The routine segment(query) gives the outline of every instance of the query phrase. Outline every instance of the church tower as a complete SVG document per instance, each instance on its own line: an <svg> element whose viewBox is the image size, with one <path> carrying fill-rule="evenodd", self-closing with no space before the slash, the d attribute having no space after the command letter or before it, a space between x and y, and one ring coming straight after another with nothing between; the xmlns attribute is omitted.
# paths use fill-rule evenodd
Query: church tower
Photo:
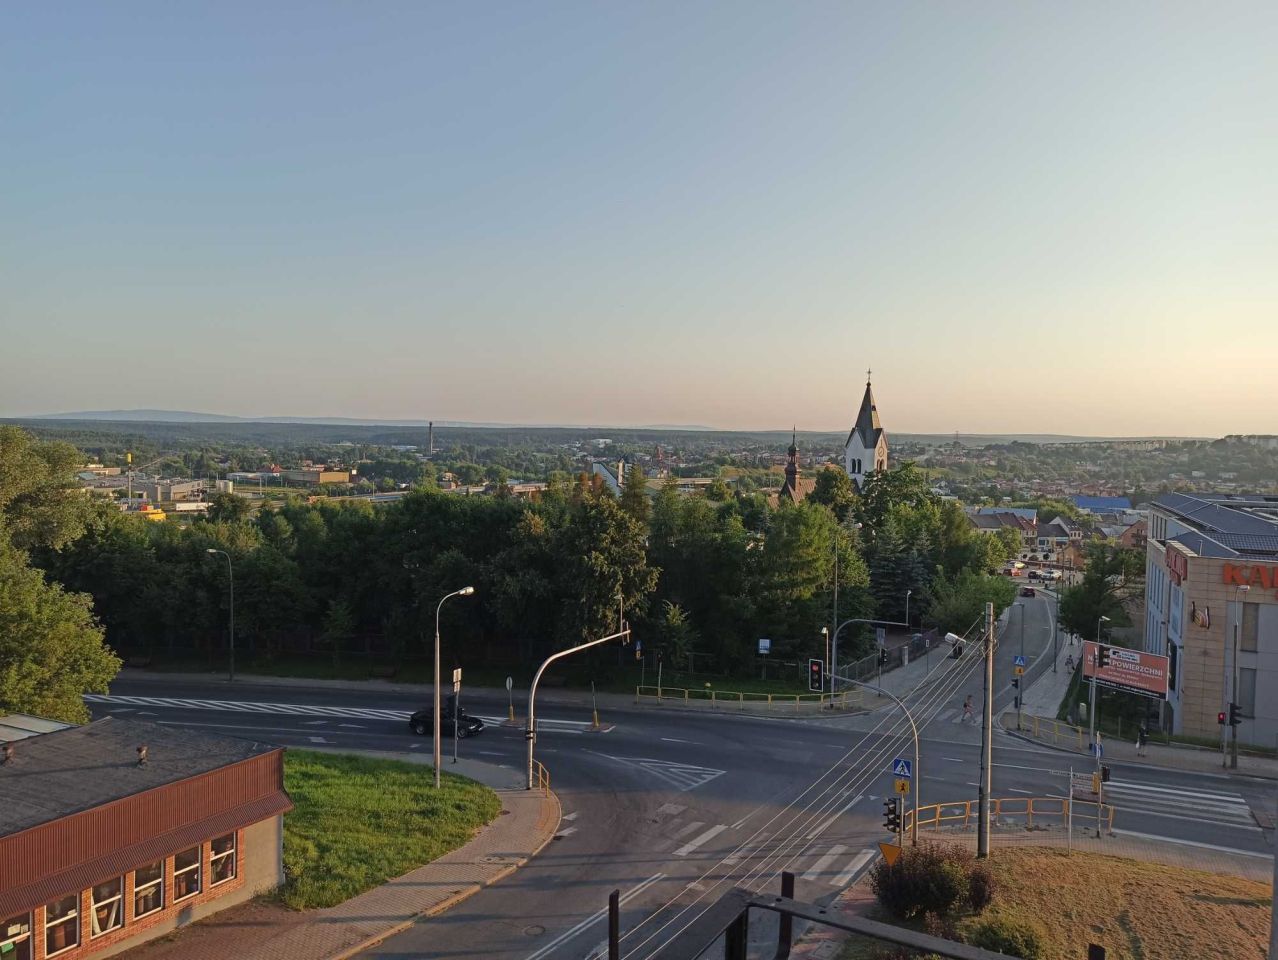
<svg viewBox="0 0 1278 960"><path fill-rule="evenodd" d="M872 472L888 469L888 446L886 434L882 427L872 391L869 371L867 371L866 388L858 415L845 444L845 470L859 491L863 486L865 479Z"/></svg>
<svg viewBox="0 0 1278 960"><path fill-rule="evenodd" d="M775 497L777 503L783 496L795 503L801 503L815 488L815 478L805 478L800 476L799 459L799 452L797 446L797 428L792 433L792 441L787 451L787 460L784 470L785 480L779 492L770 497Z"/></svg>

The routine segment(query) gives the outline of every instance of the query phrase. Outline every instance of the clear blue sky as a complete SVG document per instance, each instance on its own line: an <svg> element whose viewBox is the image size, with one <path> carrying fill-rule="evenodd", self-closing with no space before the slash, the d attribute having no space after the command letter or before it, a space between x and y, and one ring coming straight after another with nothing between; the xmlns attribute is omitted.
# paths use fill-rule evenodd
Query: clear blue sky
<svg viewBox="0 0 1278 960"><path fill-rule="evenodd" d="M737 428L847 429L870 365L888 431L1008 431L1104 434L1278 432L1278 3L1095 3L322 3L29 3L7 9L0 44L0 415L140 406L236 413L596 424L691 423Z"/></svg>

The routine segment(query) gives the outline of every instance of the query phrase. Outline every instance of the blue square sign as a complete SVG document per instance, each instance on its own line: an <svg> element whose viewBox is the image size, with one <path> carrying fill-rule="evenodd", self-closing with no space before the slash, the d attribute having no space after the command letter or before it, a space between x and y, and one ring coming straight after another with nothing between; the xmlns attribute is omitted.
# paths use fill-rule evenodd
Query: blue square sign
<svg viewBox="0 0 1278 960"><path fill-rule="evenodd" d="M1014 665L1022 667L1026 666L1026 657L1024 656L1018 655L1014 657Z"/></svg>
<svg viewBox="0 0 1278 960"><path fill-rule="evenodd" d="M894 776L899 778L908 779L912 777L912 765L911 761L903 758L896 758L893 762L891 770Z"/></svg>

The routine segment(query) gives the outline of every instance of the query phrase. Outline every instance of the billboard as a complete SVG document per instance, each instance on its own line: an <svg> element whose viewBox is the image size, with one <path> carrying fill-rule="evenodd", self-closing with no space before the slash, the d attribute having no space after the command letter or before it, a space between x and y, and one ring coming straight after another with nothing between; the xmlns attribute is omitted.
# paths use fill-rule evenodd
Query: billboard
<svg viewBox="0 0 1278 960"><path fill-rule="evenodd" d="M1086 640L1083 667L1084 680L1095 680L1097 685L1163 700L1167 698L1169 667L1168 657L1121 647L1106 645L1109 651L1109 664L1102 670L1098 671L1096 665L1097 642Z"/></svg>

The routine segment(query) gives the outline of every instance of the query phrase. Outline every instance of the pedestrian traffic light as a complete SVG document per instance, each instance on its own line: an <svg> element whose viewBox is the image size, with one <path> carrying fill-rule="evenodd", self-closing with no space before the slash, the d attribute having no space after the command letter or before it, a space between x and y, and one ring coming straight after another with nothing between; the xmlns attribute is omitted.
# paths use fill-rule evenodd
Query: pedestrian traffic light
<svg viewBox="0 0 1278 960"><path fill-rule="evenodd" d="M1111 777L1111 770L1108 766L1102 765L1101 768L1101 778L1102 782L1109 782Z"/></svg>
<svg viewBox="0 0 1278 960"><path fill-rule="evenodd" d="M901 824L898 808L898 801L896 797L892 797L884 801L884 825L885 829L892 833L899 833Z"/></svg>
<svg viewBox="0 0 1278 960"><path fill-rule="evenodd" d="M1019 689L1020 683L1020 677L1013 677L1011 683L1013 689Z"/></svg>
<svg viewBox="0 0 1278 960"><path fill-rule="evenodd" d="M824 689L824 663L821 659L815 658L809 659L809 690L813 692L822 692Z"/></svg>
<svg viewBox="0 0 1278 960"><path fill-rule="evenodd" d="M1222 711L1218 713L1218 724L1223 726L1226 722L1226 716L1227 718L1226 712Z"/></svg>
<svg viewBox="0 0 1278 960"><path fill-rule="evenodd" d="M1096 660L1097 669L1104 669L1110 665L1110 651L1108 647L1103 645L1098 644Z"/></svg>
<svg viewBox="0 0 1278 960"><path fill-rule="evenodd" d="M880 665L887 665L889 658L889 653L885 646L884 648L880 648L879 655L879 661Z"/></svg>
<svg viewBox="0 0 1278 960"><path fill-rule="evenodd" d="M1242 721L1241 708L1239 704L1234 703L1230 703L1229 708L1229 713L1228 722L1230 726L1238 726Z"/></svg>

